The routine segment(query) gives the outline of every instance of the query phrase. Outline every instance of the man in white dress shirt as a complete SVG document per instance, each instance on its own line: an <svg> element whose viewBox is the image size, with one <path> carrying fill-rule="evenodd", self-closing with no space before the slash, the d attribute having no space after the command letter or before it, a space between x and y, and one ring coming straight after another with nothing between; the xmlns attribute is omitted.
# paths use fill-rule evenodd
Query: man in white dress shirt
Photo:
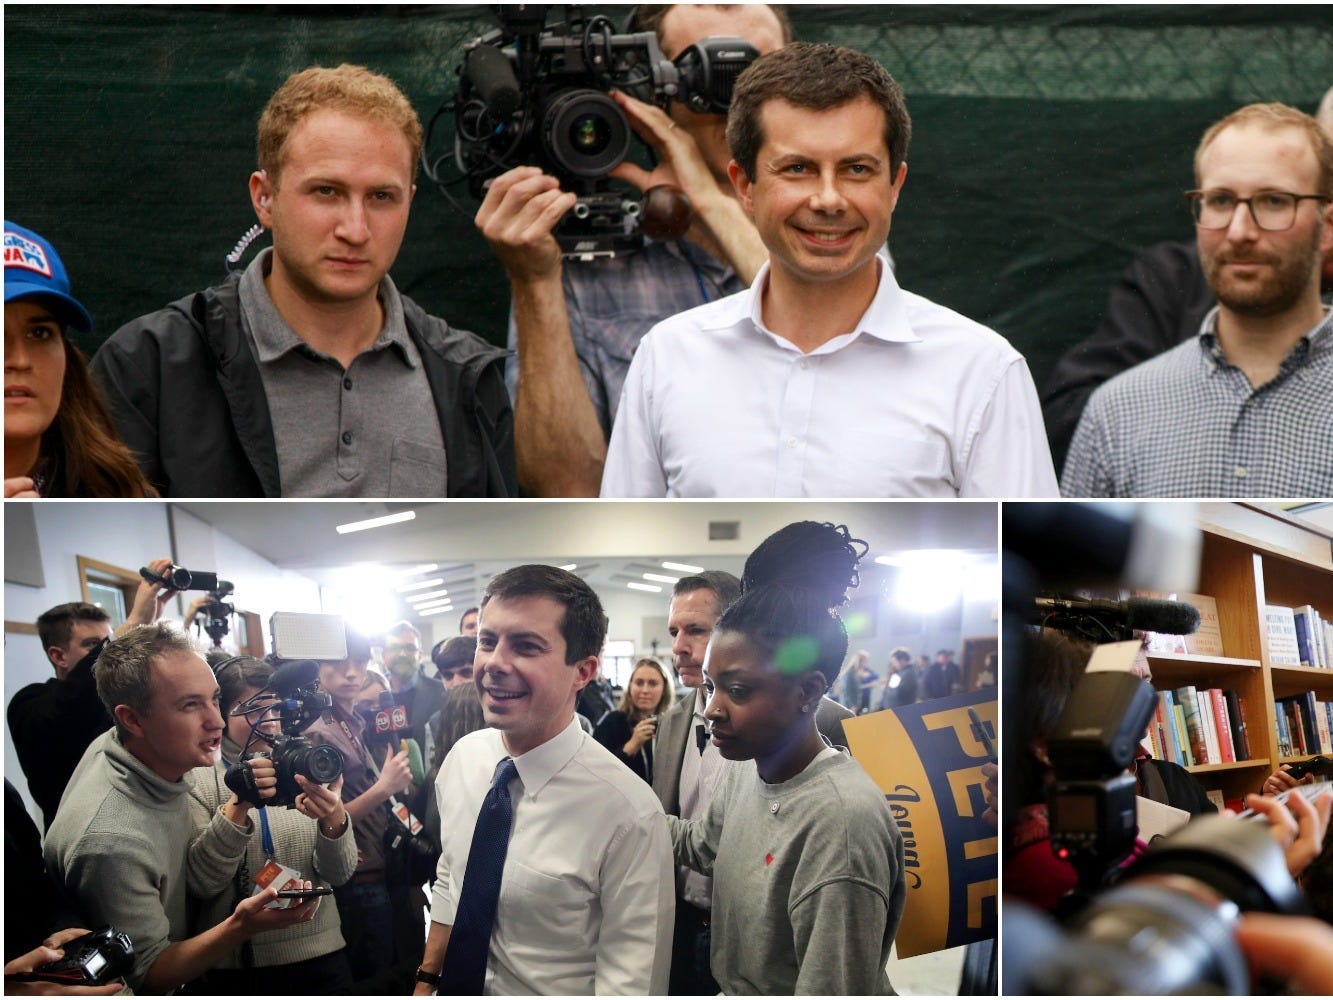
<svg viewBox="0 0 1333 1000"><path fill-rule="evenodd" d="M463 891L478 814L502 762L511 757L518 774L507 785L514 812L484 976L484 994L641 995L666 992L674 911L674 859L663 810L651 788L581 730L573 715L577 692L595 676L608 622L596 594L581 579L555 567L532 565L508 570L491 581L482 599L474 674L488 728L462 738L443 762L436 784L443 835L428 938L418 978L418 996L452 988L440 978Z"/></svg>
<svg viewBox="0 0 1333 1000"><path fill-rule="evenodd" d="M771 258L747 291L669 318L652 330L635 353L613 429L602 485L602 496L732 497L859 496L1055 497L1058 491L1035 387L1023 358L997 333L899 287L881 253L907 173L905 160L911 126L901 89L877 62L848 48L797 42L762 57L743 73L734 92L727 133L733 157L728 170L742 206L753 220Z"/></svg>

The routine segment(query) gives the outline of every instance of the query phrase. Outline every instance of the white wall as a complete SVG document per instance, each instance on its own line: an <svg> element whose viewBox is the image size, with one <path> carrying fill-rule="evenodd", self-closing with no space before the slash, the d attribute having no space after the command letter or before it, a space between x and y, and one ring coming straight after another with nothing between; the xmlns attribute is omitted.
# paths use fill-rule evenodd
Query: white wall
<svg viewBox="0 0 1333 1000"><path fill-rule="evenodd" d="M5 581L4 620L32 624L42 612L58 604L82 599L76 557L80 555L134 571L154 558L168 557L192 570L214 570L236 585L235 608L260 613L267 642L268 616L275 610L320 611L318 585L304 576L279 569L262 557L183 511L160 502L75 502L43 501L32 505L46 586L36 587ZM43 682L54 674L35 634L6 633L4 656L4 699L6 707L15 693L26 684ZM40 827L42 817L31 800L5 724L4 775L24 796L30 812ZM184 608L179 596L166 608L165 617L181 618Z"/></svg>

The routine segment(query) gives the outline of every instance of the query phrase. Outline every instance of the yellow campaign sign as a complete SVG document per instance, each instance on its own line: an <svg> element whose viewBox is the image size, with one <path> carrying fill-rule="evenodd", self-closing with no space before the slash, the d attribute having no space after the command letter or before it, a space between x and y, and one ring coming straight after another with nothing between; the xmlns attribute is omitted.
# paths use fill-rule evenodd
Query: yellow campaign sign
<svg viewBox="0 0 1333 1000"><path fill-rule="evenodd" d="M980 818L985 808L982 766L990 759L967 711L974 708L989 738L994 739L998 709L991 690L943 698L844 720L850 751L884 793L903 838L906 905L896 940L898 957L907 958L996 936L998 891L998 839L995 830Z"/></svg>

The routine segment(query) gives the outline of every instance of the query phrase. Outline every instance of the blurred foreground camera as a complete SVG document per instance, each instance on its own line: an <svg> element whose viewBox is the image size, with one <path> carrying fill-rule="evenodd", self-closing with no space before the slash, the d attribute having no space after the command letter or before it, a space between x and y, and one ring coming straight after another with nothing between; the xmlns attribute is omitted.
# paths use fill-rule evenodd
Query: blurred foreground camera
<svg viewBox="0 0 1333 1000"><path fill-rule="evenodd" d="M130 937L108 926L85 934L61 945L64 955L61 959L41 965L31 973L10 977L20 981L58 983L66 987L101 986L123 977L133 968L134 950Z"/></svg>

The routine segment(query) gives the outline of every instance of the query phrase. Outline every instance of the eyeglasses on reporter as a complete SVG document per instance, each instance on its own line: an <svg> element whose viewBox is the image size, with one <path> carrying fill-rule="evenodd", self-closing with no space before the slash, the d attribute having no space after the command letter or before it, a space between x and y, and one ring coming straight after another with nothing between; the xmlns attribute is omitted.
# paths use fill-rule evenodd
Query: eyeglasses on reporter
<svg viewBox="0 0 1333 1000"><path fill-rule="evenodd" d="M1185 195L1189 202L1196 227L1208 231L1224 230L1231 225L1235 212L1240 205L1246 205L1258 229L1271 232L1286 231L1294 225L1299 204L1302 200L1314 200L1322 204L1331 200L1325 195L1270 190L1259 191L1247 198L1241 198L1229 190L1219 188L1187 191Z"/></svg>

